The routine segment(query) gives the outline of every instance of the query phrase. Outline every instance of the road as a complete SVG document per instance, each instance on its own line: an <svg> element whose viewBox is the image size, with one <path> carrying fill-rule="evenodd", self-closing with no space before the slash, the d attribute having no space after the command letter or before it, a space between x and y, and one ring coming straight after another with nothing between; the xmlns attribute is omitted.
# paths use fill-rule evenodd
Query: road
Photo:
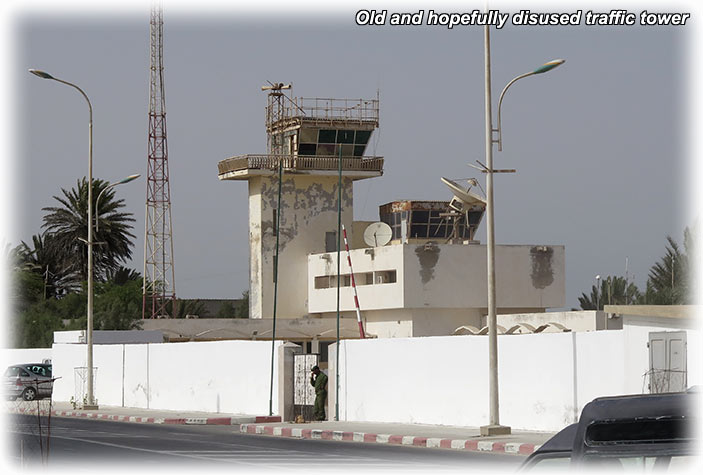
<svg viewBox="0 0 703 475"><path fill-rule="evenodd" d="M524 460L521 456L347 442L295 439L243 434L238 432L238 426L199 426L143 424L55 417L51 418L48 460L44 460L47 452L47 420L42 418L41 435L37 416L13 415L7 417L8 442L13 465L38 466L44 462L50 469L70 469L77 472L90 471L109 462L109 468L132 468L140 470L161 469L170 466L180 469L202 466L253 470L302 471L338 469L373 472L382 471L423 472L484 470L488 467L503 470L513 470Z"/></svg>

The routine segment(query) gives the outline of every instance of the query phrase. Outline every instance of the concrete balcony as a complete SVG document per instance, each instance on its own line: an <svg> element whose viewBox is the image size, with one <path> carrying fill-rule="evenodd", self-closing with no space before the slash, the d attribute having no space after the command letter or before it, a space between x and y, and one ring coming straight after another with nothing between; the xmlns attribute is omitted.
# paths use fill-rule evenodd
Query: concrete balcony
<svg viewBox="0 0 703 475"><path fill-rule="evenodd" d="M286 155L256 155L248 154L232 157L218 162L218 179L223 180L245 180L254 176L270 176L276 174L281 161L285 174L322 175L338 175L339 158L335 156L308 156ZM384 157L343 157L342 162L342 176L354 179L360 179L381 176L383 172Z"/></svg>

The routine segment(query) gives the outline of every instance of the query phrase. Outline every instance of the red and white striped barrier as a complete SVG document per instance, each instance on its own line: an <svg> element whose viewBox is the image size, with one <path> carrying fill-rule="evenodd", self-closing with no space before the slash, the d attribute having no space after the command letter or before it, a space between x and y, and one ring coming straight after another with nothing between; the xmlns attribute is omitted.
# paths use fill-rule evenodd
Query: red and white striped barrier
<svg viewBox="0 0 703 475"><path fill-rule="evenodd" d="M365 338L365 334L361 318L360 309L354 275L350 254L347 237L346 230L342 223L342 229L349 267L350 269L351 281L354 293L354 299L356 312L360 335L361 340Z"/></svg>

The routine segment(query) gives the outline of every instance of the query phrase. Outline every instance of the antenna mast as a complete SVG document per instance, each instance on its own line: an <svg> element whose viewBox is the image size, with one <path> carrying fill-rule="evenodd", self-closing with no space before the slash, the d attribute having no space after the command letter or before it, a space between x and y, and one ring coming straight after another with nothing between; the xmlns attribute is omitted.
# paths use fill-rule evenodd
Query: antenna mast
<svg viewBox="0 0 703 475"><path fill-rule="evenodd" d="M163 84L163 12L161 0L154 0L151 7L150 30L150 79L149 126L147 172L147 188L145 226L143 300L142 318L159 318L172 316L167 307L168 302L172 300L171 313L175 311L175 272L174 268L170 193L166 125L165 96Z"/></svg>

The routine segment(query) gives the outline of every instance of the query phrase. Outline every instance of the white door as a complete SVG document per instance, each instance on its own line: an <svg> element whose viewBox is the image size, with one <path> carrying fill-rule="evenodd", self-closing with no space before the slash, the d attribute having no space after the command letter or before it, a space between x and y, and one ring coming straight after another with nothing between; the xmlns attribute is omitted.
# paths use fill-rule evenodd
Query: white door
<svg viewBox="0 0 703 475"><path fill-rule="evenodd" d="M649 332L649 393L677 392L686 390L687 383L686 348L686 331L677 332Z"/></svg>

